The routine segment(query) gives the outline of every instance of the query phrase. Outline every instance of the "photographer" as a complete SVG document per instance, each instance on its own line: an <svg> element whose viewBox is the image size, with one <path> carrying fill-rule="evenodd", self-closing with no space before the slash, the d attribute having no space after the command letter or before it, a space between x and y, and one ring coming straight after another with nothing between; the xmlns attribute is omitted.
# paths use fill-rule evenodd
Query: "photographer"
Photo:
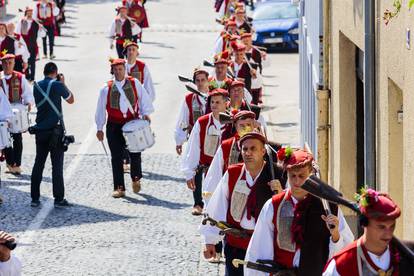
<svg viewBox="0 0 414 276"><path fill-rule="evenodd" d="M34 89L34 96L37 109L36 125L28 130L31 134L35 134L36 142L36 156L31 178L31 196L32 198L31 207L38 207L40 203L39 199L40 195L40 185L45 162L50 151L52 166L52 176L54 203L55 207L66 207L71 205L64 198L64 186L63 171L64 153L67 149L67 145L73 142L74 137L65 136L65 132L62 113L61 98L70 104L74 104L74 98L72 94L65 85L64 75L58 73L58 69L55 63L49 61L44 68L44 79L35 84Z"/></svg>
<svg viewBox="0 0 414 276"><path fill-rule="evenodd" d="M11 254L11 250L14 249L14 246L10 246L10 243L13 243L15 240L11 235L3 231L0 231L0 276L17 276L21 275L22 265L18 258Z"/></svg>

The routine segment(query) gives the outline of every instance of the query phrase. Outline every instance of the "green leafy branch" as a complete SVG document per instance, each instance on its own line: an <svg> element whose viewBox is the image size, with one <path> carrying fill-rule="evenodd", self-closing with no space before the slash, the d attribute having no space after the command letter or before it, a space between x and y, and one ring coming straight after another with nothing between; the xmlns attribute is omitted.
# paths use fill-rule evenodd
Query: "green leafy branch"
<svg viewBox="0 0 414 276"><path fill-rule="evenodd" d="M392 10L386 9L384 12L383 19L386 25L394 18L397 17L401 10L402 6L402 0L393 0L393 8ZM409 0L408 4L408 8L411 9L414 5L414 0Z"/></svg>

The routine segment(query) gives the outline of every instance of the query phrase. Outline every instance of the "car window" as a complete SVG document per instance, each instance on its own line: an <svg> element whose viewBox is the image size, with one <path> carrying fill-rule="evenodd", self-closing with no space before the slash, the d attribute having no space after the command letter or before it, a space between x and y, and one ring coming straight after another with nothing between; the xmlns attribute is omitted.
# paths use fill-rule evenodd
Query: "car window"
<svg viewBox="0 0 414 276"><path fill-rule="evenodd" d="M299 14L298 7L295 5L290 4L292 3L276 3L272 4L266 4L258 7L252 17L256 20L280 19L298 18Z"/></svg>

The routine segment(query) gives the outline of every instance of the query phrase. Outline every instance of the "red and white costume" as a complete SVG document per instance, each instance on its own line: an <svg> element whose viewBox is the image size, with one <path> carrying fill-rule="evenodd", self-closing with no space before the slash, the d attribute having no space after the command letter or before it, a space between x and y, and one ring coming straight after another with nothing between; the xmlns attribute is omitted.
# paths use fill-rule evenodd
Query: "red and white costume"
<svg viewBox="0 0 414 276"><path fill-rule="evenodd" d="M30 104L32 105L34 104L33 89L29 84L25 77L22 73L15 71L10 75L4 75L1 79L1 86L7 95L10 103Z"/></svg>
<svg viewBox="0 0 414 276"><path fill-rule="evenodd" d="M98 131L102 131L106 121L107 115L108 113L108 121L115 123L125 123L137 117L137 115L141 116L150 115L154 110L151 99L145 89L138 80L131 77L127 77L121 81L113 80L104 85L100 92L95 116L95 120ZM131 91L130 94L133 94L134 100L134 104L131 104L125 91ZM114 91L118 92L114 97L111 96Z"/></svg>
<svg viewBox="0 0 414 276"><path fill-rule="evenodd" d="M130 20L119 16L116 16L115 20L113 20L109 31L110 45L112 45L114 38L116 42L116 44L123 45L124 45L126 39L127 40L132 40L132 36L138 35L141 31L141 28Z"/></svg>
<svg viewBox="0 0 414 276"><path fill-rule="evenodd" d="M38 53L38 49L37 38L40 37L45 37L46 33L44 29L40 27L38 23L33 20L34 19L23 18L16 24L16 28L15 32L21 36L24 40L25 44L27 45L27 49L34 49L36 53Z"/></svg>
<svg viewBox="0 0 414 276"><path fill-rule="evenodd" d="M50 2L46 3L44 3L40 1L39 0L35 7L33 13L33 18L37 20L43 25L49 27L54 27L55 25L55 17L58 16L60 11L58 7Z"/></svg>
<svg viewBox="0 0 414 276"><path fill-rule="evenodd" d="M204 199L207 201L211 196L214 192L218 184L222 178L225 172L229 166L241 162L240 157L240 150L238 145L239 135L234 136L234 137L224 140L218 149L212 161L208 171L204 180L203 191Z"/></svg>
<svg viewBox="0 0 414 276"><path fill-rule="evenodd" d="M368 276L381 275L398 276L398 252L389 247L386 250L380 257L368 251L364 246L361 238L360 238L349 245L331 259L326 268L322 276ZM379 274L380 270L382 273L387 272L390 274Z"/></svg>
<svg viewBox="0 0 414 276"><path fill-rule="evenodd" d="M193 128L198 118L205 114L206 106L206 98L201 97L193 93L190 93L185 96L185 99L181 105L181 106L175 129L174 134L176 145L182 145L188 139L188 135Z"/></svg>
<svg viewBox="0 0 414 276"><path fill-rule="evenodd" d="M292 241L290 227L286 227L278 228L279 222L282 226L286 223L279 216L283 207L285 221L290 215L293 220L293 211L298 202L291 194L290 188L268 200L262 209L254 232L247 251L246 257L246 261L256 262L258 260L274 260L279 264L288 268L299 267L301 253L301 249L296 246ZM340 209L338 208L339 228L340 238L335 244L330 238L329 245L329 256L332 256L355 239ZM269 275L270 274L246 268L244 268L244 275L249 276ZM290 187L288 183L286 187ZM283 228L287 231L282 231Z"/></svg>
<svg viewBox="0 0 414 276"><path fill-rule="evenodd" d="M155 90L151 75L147 65L143 62L138 60L136 60L135 64L129 64L127 61L126 64L127 74L139 80L146 90L150 97L152 102L154 102L156 96L155 94Z"/></svg>
<svg viewBox="0 0 414 276"><path fill-rule="evenodd" d="M217 149L220 144L222 129L222 125L218 119L213 116L213 113L209 113L199 118L195 124L191 132L186 150L182 160L181 170L184 174L186 180L190 180L195 176L197 167L201 165L209 167Z"/></svg>
<svg viewBox="0 0 414 276"><path fill-rule="evenodd" d="M149 27L148 20L145 8L141 1L142 0L122 0L122 5L126 7L128 10L128 16L134 19L137 24L142 28L147 28Z"/></svg>

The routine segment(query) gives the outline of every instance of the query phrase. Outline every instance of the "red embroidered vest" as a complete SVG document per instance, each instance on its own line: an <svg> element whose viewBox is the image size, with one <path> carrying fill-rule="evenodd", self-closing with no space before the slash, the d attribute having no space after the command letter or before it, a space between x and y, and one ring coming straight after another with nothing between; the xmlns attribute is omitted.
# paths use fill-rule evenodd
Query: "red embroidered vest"
<svg viewBox="0 0 414 276"><path fill-rule="evenodd" d="M144 73L145 63L141 61L137 60L134 66L131 69L129 73L129 75L139 80L142 85L144 82Z"/></svg>
<svg viewBox="0 0 414 276"><path fill-rule="evenodd" d="M193 93L190 93L185 96L185 101L189 111L189 124L191 128L193 127L195 123L203 114L203 105L199 99L198 96Z"/></svg>
<svg viewBox="0 0 414 276"><path fill-rule="evenodd" d="M4 79L8 86L8 98L10 103L22 103L22 95L23 91L22 86L22 73L15 71L13 71L11 78L7 80L5 79ZM6 91L4 86L3 88L3 81L1 84L4 91Z"/></svg>
<svg viewBox="0 0 414 276"><path fill-rule="evenodd" d="M42 11L41 4L39 1L36 6L37 7L37 11L38 17L41 23L45 26L54 26L54 22L53 9L52 3L47 3L47 6L46 13L45 15Z"/></svg>
<svg viewBox="0 0 414 276"><path fill-rule="evenodd" d="M108 88L107 103L106 108L108 115L108 121L114 123L123 124L138 117L138 108L139 104L138 93L133 77L127 77L124 84L123 89L128 100L131 104L132 107L137 111L133 115L128 108L125 118L120 109L120 93L116 87L115 83L112 80L108 82Z"/></svg>
<svg viewBox="0 0 414 276"><path fill-rule="evenodd" d="M233 227L239 229L243 229L240 224L240 222L235 221L230 211L232 202L232 197L236 184L239 179L245 180L245 172L243 172L243 168L244 164L240 163L238 164L232 165L227 169L229 178L228 180L229 192L229 201L226 219L226 222ZM247 250L251 237L251 236L244 238L239 238L232 235L226 235L226 241L230 246L235 247L241 249ZM249 188L252 189L253 187ZM246 212L246 210L243 211Z"/></svg>
<svg viewBox="0 0 414 276"><path fill-rule="evenodd" d="M204 150L206 141L208 128L212 125L214 125L213 121L213 117L212 112L208 114L204 115L198 119L198 121L200 125L200 159L199 163L200 165L209 166L211 163L213 159L214 155L212 156L207 155ZM218 146L220 142L220 140L217 145Z"/></svg>

